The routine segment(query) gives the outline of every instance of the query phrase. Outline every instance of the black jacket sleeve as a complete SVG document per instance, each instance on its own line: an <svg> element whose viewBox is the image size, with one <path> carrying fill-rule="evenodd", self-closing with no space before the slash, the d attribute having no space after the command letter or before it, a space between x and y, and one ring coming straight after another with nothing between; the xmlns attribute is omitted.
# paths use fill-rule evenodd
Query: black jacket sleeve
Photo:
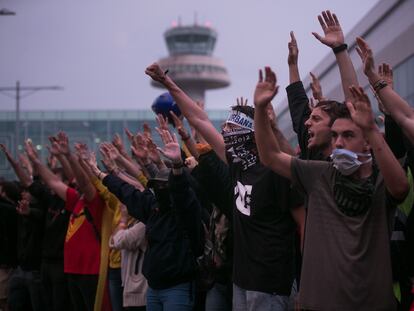
<svg viewBox="0 0 414 311"><path fill-rule="evenodd" d="M193 175L207 193L211 202L215 204L225 215L228 219L232 219L232 214L234 197L233 192L234 194L230 173L229 166L220 159L213 150L212 150L199 157L199 163L195 170L196 170Z"/></svg>
<svg viewBox="0 0 414 311"><path fill-rule="evenodd" d="M301 150L301 158L306 159L308 156L307 142L308 140L308 132L305 126L305 122L309 117L311 113L309 106L309 100L305 91L302 81L298 81L291 84L286 88L288 100L289 109L292 121L293 129L297 135L299 146Z"/></svg>
<svg viewBox="0 0 414 311"><path fill-rule="evenodd" d="M185 226L185 230L189 233L192 246L192 248L196 256L200 256L203 252L204 240L204 233L201 221L201 205L195 193L191 187L187 173L185 172L179 175L170 174L169 179L169 187L172 198L173 204L175 208L181 224Z"/></svg>
<svg viewBox="0 0 414 311"><path fill-rule="evenodd" d="M111 192L126 206L130 215L137 219L146 224L152 208L156 205L156 201L155 197L150 190L140 191L117 176L110 174L103 179L103 183L108 189Z"/></svg>

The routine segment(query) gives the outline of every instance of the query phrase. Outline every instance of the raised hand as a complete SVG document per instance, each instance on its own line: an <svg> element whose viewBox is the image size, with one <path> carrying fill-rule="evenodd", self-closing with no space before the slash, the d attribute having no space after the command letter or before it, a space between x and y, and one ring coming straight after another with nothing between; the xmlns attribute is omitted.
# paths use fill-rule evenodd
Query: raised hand
<svg viewBox="0 0 414 311"><path fill-rule="evenodd" d="M288 57L288 65L297 65L298 63L298 56L299 52L296 39L292 30L290 33L291 40L288 44L288 48L289 52Z"/></svg>
<svg viewBox="0 0 414 311"><path fill-rule="evenodd" d="M48 138L51 144L50 146L46 146L51 156L57 156L61 154L60 146L56 137L50 136Z"/></svg>
<svg viewBox="0 0 414 311"><path fill-rule="evenodd" d="M62 131L57 134L57 140L60 148L60 152L65 155L68 155L70 152L69 141L68 136Z"/></svg>
<svg viewBox="0 0 414 311"><path fill-rule="evenodd" d="M346 104L351 115L353 122L357 125L364 131L368 131L376 127L375 121L369 98L364 91L362 87L351 86L350 91L352 95L352 102L347 102Z"/></svg>
<svg viewBox="0 0 414 311"><path fill-rule="evenodd" d="M186 129L182 120L172 111L170 111L170 114L173 121L176 129L182 140L186 140L190 138L190 137Z"/></svg>
<svg viewBox="0 0 414 311"><path fill-rule="evenodd" d="M247 106L248 99L247 98L245 99L242 97L238 98L236 98L236 102L237 106Z"/></svg>
<svg viewBox="0 0 414 311"><path fill-rule="evenodd" d="M152 139L152 131L150 126L146 123L144 123L143 126L143 130L144 136L148 138L148 139Z"/></svg>
<svg viewBox="0 0 414 311"><path fill-rule="evenodd" d="M374 62L373 53L367 42L360 37L357 37L356 40L357 45L356 49L363 63L364 71L365 75L370 76L374 74L375 74L375 67Z"/></svg>
<svg viewBox="0 0 414 311"><path fill-rule="evenodd" d="M153 63L153 64L146 68L145 73L148 75L155 81L162 83L165 81L166 75L159 65L157 63Z"/></svg>
<svg viewBox="0 0 414 311"><path fill-rule="evenodd" d="M118 133L116 133L113 138L112 142L113 146L115 146L118 151L122 153L125 153L125 150L124 145L122 139ZM125 130L127 130L126 128Z"/></svg>
<svg viewBox="0 0 414 311"><path fill-rule="evenodd" d="M393 90L393 72L392 68L389 64L385 63L384 63L380 65L378 69L378 73L382 80L383 79Z"/></svg>
<svg viewBox="0 0 414 311"><path fill-rule="evenodd" d="M124 129L126 136L127 134L127 137L130 142L131 144L134 138L134 134L127 128ZM113 143L115 146L114 142L113 140ZM120 139L119 135L118 136Z"/></svg>
<svg viewBox="0 0 414 311"><path fill-rule="evenodd" d="M313 98L319 101L325 100L324 99L322 91L322 88L320 84L319 80L311 71L310 74L312 81L310 84L311 90L312 90Z"/></svg>
<svg viewBox="0 0 414 311"><path fill-rule="evenodd" d="M151 138L146 140L147 144L148 156L150 160L154 163L159 164L163 161L162 160L159 153L156 145Z"/></svg>
<svg viewBox="0 0 414 311"><path fill-rule="evenodd" d="M9 161L14 161L14 160L10 152L4 144L0 144L0 149L5 155Z"/></svg>
<svg viewBox="0 0 414 311"><path fill-rule="evenodd" d="M74 144L74 147L77 152L78 157L81 159L85 160L85 161L89 158L89 154L88 147L85 143L79 143L79 142Z"/></svg>
<svg viewBox="0 0 414 311"><path fill-rule="evenodd" d="M276 74L272 71L270 67L265 67L265 77L263 80L263 74L262 70L259 70L259 79L255 89L254 98L254 105L258 107L266 107L276 95L278 91L278 86L275 84L277 83Z"/></svg>
<svg viewBox="0 0 414 311"><path fill-rule="evenodd" d="M26 216L30 214L30 200L31 196L30 195L27 191L23 191L21 195L21 199L18 203L17 207L16 208L17 213L21 215Z"/></svg>
<svg viewBox="0 0 414 311"><path fill-rule="evenodd" d="M178 164L182 163L181 152L180 146L179 145L175 134L171 135L171 133L170 132L166 130L162 130L158 129L158 132L164 144L164 148L163 149L158 147L157 149L167 158L171 160L174 164Z"/></svg>
<svg viewBox="0 0 414 311"><path fill-rule="evenodd" d="M25 151L30 161L34 162L39 160L39 158L37 152L34 147L31 140L27 139L24 143Z"/></svg>
<svg viewBox="0 0 414 311"><path fill-rule="evenodd" d="M159 129L164 130L170 131L169 130L168 123L168 119L162 115L160 114L159 113L156 117L156 120L159 126Z"/></svg>
<svg viewBox="0 0 414 311"><path fill-rule="evenodd" d="M110 172L114 171L117 167L115 161L109 156L108 143L103 143L100 145L100 149L99 149L102 156L102 162L108 171Z"/></svg>
<svg viewBox="0 0 414 311"><path fill-rule="evenodd" d="M52 170L58 167L58 161L57 157L50 153L49 154L47 158L47 163L48 167Z"/></svg>
<svg viewBox="0 0 414 311"><path fill-rule="evenodd" d="M131 144L131 149L133 153L137 158L142 160L145 162L148 158L148 150L146 141L142 134L138 133L134 138L134 141L132 145Z"/></svg>
<svg viewBox="0 0 414 311"><path fill-rule="evenodd" d="M342 29L336 15L327 10L322 12L322 16L318 14L318 19L324 33L324 37L315 32L312 32L316 39L322 43L332 48L339 46L344 44L344 37Z"/></svg>

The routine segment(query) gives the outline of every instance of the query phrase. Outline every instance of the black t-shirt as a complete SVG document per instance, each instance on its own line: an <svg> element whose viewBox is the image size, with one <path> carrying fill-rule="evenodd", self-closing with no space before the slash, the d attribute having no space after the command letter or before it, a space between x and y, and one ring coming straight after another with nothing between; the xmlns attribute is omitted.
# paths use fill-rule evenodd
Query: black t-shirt
<svg viewBox="0 0 414 311"><path fill-rule="evenodd" d="M241 163L228 158L234 188L234 210L233 214L234 236L234 259L233 280L236 285L243 289L284 295L290 295L295 269L295 225L289 209L302 204L302 197L292 190L290 182L259 163L245 170L241 169Z"/></svg>

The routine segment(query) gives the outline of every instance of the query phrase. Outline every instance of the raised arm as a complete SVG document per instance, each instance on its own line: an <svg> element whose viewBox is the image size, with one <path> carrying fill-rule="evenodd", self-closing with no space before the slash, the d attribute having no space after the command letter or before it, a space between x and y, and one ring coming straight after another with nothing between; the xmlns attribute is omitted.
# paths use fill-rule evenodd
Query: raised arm
<svg viewBox="0 0 414 311"><path fill-rule="evenodd" d="M185 129L183 121L172 111L170 111L170 114L173 120L176 129L181 138L182 141L188 150L195 159L198 159L199 155L199 153L196 147L196 144L191 134Z"/></svg>
<svg viewBox="0 0 414 311"><path fill-rule="evenodd" d="M300 77L298 66L298 56L299 52L297 42L293 31L291 31L290 34L291 39L288 45L289 54L288 55L289 77L289 83L291 84L297 82L301 80Z"/></svg>
<svg viewBox="0 0 414 311"><path fill-rule="evenodd" d="M301 158L307 158L308 154L307 143L309 138L308 131L305 125L305 123L308 119L311 113L309 106L309 100L302 82L300 79L298 67L298 47L296 39L293 32L291 32L291 41L288 43L289 53L288 59L290 84L286 88L287 95L290 115L292 120L292 127L297 136L298 141L301 152Z"/></svg>
<svg viewBox="0 0 414 311"><path fill-rule="evenodd" d="M282 151L288 154L293 155L295 154L295 152L291 145L289 143L284 135L280 130L277 124L277 119L275 111L273 106L270 102L267 107L268 117L269 117L273 133L276 139L277 139Z"/></svg>
<svg viewBox="0 0 414 311"><path fill-rule="evenodd" d="M19 164L12 156L11 154L5 145L1 144L0 145L0 150L2 150L6 157L8 161L12 167L20 181L24 187L28 187L32 182L32 176L29 176Z"/></svg>
<svg viewBox="0 0 414 311"><path fill-rule="evenodd" d="M381 79L380 75L375 70L373 53L367 42L358 36L356 40L358 45L357 51L363 61L364 72L380 99L383 105L393 118L400 126L411 142L414 142L414 112L411 106L390 87L384 79Z"/></svg>
<svg viewBox="0 0 414 311"><path fill-rule="evenodd" d="M363 131L364 135L367 139L373 151L376 162L383 176L385 185L391 196L398 200L403 200L408 193L409 187L405 172L387 144L382 134L375 123L373 114L368 96L364 92L362 88L353 86L349 89L353 97L352 102L347 102L347 106L353 120Z"/></svg>
<svg viewBox="0 0 414 311"><path fill-rule="evenodd" d="M65 156L68 161L69 162L75 176L78 186L80 190L84 195L87 202L89 202L93 200L96 194L96 190L89 178L85 172L82 168L79 162L79 158L75 154L71 152L69 145L69 140L65 133L61 132L58 134L59 138L59 145L61 149L61 153Z"/></svg>
<svg viewBox="0 0 414 311"><path fill-rule="evenodd" d="M338 19L336 15L327 10L322 12L322 16L318 15L318 19L324 33L324 37L315 32L311 32L319 41L332 49L335 55L339 69L341 78L344 95L346 100L351 98L351 94L348 88L352 85L358 85L358 82L355 70L347 50L347 45L345 44L343 32Z"/></svg>
<svg viewBox="0 0 414 311"><path fill-rule="evenodd" d="M47 147L51 155L57 156L56 157L62 166L63 171L68 181L70 182L74 181L75 177L71 168L70 164L66 158L60 151L60 150L57 137L50 136L49 139L51 145Z"/></svg>
<svg viewBox="0 0 414 311"><path fill-rule="evenodd" d="M319 80L317 76L311 72L310 73L311 78L312 82L310 84L311 89L313 98L319 101L321 101L325 100L324 96L323 95L322 88Z"/></svg>
<svg viewBox="0 0 414 311"><path fill-rule="evenodd" d="M152 79L161 83L171 94L178 105L181 111L188 121L204 138L208 142L223 161L226 161L225 150L225 146L223 138L219 132L215 128L211 121L209 120L206 112L182 90L175 84L173 80L162 71L158 64L155 63L150 66L145 71Z"/></svg>
<svg viewBox="0 0 414 311"><path fill-rule="evenodd" d="M262 70L259 71L259 80L256 87L254 95L255 113L254 121L255 131L255 137L260 159L262 163L270 168L277 173L287 178L291 179L291 156L281 151L278 141L273 135L270 120L267 114L267 107L268 105L277 93L278 89L275 82L277 82L275 73L269 67L265 67L265 76L264 80Z"/></svg>
<svg viewBox="0 0 414 311"><path fill-rule="evenodd" d="M28 157L32 164L37 170L38 173L46 185L59 196L62 200L66 201L66 194L68 187L61 179L57 176L45 165L41 162L33 146L30 142L26 141L25 144L25 150Z"/></svg>

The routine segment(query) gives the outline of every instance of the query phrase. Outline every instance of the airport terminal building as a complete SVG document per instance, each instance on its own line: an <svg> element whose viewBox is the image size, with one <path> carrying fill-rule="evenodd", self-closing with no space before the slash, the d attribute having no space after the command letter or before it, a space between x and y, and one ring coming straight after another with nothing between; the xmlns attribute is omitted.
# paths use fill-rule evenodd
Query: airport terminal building
<svg viewBox="0 0 414 311"><path fill-rule="evenodd" d="M356 44L355 38L360 35L369 43L374 53L376 66L383 62L387 62L393 67L394 75L394 89L414 107L414 0L381 0L346 36L345 41L348 45L351 58L356 69L360 85L366 89L367 93L372 95L368 82L363 73L361 60L355 49ZM333 53L331 53L318 64L312 71L319 77L323 91L325 97L340 101L344 100L338 67ZM293 131L286 97L277 107L279 117L278 124L292 145L296 145L296 135ZM311 79L307 78L303 81L308 97L313 96L309 84ZM376 109L375 99L370 95Z"/></svg>

